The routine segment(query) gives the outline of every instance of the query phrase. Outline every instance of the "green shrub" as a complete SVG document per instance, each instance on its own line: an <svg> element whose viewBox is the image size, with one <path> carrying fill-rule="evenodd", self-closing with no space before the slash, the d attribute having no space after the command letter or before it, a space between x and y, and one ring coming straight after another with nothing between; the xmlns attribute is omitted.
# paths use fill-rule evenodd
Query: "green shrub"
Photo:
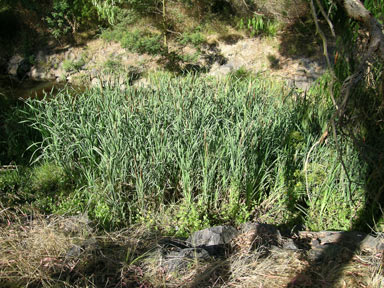
<svg viewBox="0 0 384 288"><path fill-rule="evenodd" d="M160 55L165 52L165 47L163 46L162 37L160 34L153 34L148 32L144 32L137 30L132 32L128 32L122 37L121 42L122 46L130 51L140 53L146 53L152 55Z"/></svg>
<svg viewBox="0 0 384 288"><path fill-rule="evenodd" d="M103 70L108 73L115 73L123 70L123 66L119 60L108 59L103 65Z"/></svg>
<svg viewBox="0 0 384 288"><path fill-rule="evenodd" d="M50 31L54 38L59 40L75 33L82 27L90 26L97 24L97 17L96 10L91 0L53 0L52 9L44 19L45 20Z"/></svg>
<svg viewBox="0 0 384 288"><path fill-rule="evenodd" d="M183 45L191 44L196 47L198 47L203 43L206 41L206 40L203 34L198 29L193 32L185 32L181 35L179 39L179 43Z"/></svg>
<svg viewBox="0 0 384 288"><path fill-rule="evenodd" d="M34 151L33 147L27 151L27 148L40 139L41 135L24 123L25 119L25 113L23 112L24 102L12 96L8 97L6 96L7 94L12 95L9 91L5 91L3 96L0 93L0 165L12 163L21 164L28 164L31 155Z"/></svg>
<svg viewBox="0 0 384 288"><path fill-rule="evenodd" d="M116 13L116 17L114 25L108 28L103 30L101 34L101 38L107 41L120 41L131 25L139 19L139 15L136 10L130 9L125 9L117 8Z"/></svg>
<svg viewBox="0 0 384 288"><path fill-rule="evenodd" d="M67 72L76 72L78 71L86 64L84 59L82 58L78 59L80 60L70 60L68 59L64 60L62 65L63 69Z"/></svg>

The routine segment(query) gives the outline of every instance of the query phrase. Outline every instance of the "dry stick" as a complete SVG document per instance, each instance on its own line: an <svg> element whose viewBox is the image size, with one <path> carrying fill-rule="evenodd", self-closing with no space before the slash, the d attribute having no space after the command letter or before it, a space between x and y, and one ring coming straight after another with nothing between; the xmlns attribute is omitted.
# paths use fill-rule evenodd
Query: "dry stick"
<svg viewBox="0 0 384 288"><path fill-rule="evenodd" d="M320 36L322 40L323 44L323 53L326 58L328 68L332 67L331 66L331 64L329 58L327 43L327 41L326 37L324 33L321 29L318 22L317 14L315 6L313 0L311 0L310 4L311 8L311 10L314 20L317 32ZM333 75L333 68L332 70L331 69Z"/></svg>
<svg viewBox="0 0 384 288"><path fill-rule="evenodd" d="M306 160L304 166L305 175L306 183L306 190L309 201L312 202L312 200L309 192L308 177L308 169L307 169L309 161L309 158L312 151L316 146L320 144L320 140L317 140L313 146L312 146L307 154Z"/></svg>

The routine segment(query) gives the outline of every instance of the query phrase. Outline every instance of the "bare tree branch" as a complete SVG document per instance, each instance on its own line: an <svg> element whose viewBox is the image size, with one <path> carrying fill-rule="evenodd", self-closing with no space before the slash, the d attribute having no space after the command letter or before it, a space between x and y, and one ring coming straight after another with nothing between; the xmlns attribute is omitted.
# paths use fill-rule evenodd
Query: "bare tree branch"
<svg viewBox="0 0 384 288"><path fill-rule="evenodd" d="M329 26L333 37L337 36L335 34L333 25L323 7L321 4L320 0L316 0L316 2L319 8L321 13L327 22Z"/></svg>
<svg viewBox="0 0 384 288"><path fill-rule="evenodd" d="M365 26L368 31L370 35L370 44L368 49L371 54L373 50L380 57L384 62L384 36L381 25L377 20L364 6L359 0L336 0L346 11L348 16L353 19L361 23Z"/></svg>

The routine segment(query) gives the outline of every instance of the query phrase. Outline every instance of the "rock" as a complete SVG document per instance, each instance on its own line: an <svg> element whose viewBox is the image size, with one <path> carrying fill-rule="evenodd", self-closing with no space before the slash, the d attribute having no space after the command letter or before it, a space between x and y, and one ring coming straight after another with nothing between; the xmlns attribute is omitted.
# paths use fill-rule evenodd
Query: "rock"
<svg viewBox="0 0 384 288"><path fill-rule="evenodd" d="M222 255L225 251L225 249L230 242L238 235L238 231L234 227L230 226L217 226L198 231L194 233L188 238L187 242L193 247L203 248L203 249L207 250L210 255Z"/></svg>
<svg viewBox="0 0 384 288"><path fill-rule="evenodd" d="M289 238L287 239L282 240L282 248L288 250L299 250L298 246L296 244L293 240L294 239Z"/></svg>
<svg viewBox="0 0 384 288"><path fill-rule="evenodd" d="M122 92L126 90L127 88L128 87L124 84L122 84L123 85L120 85L119 89L121 90L119 91L123 91Z"/></svg>
<svg viewBox="0 0 384 288"><path fill-rule="evenodd" d="M66 72L63 68L59 68L59 69L53 71L54 77L60 81L64 81L66 78L67 73Z"/></svg>
<svg viewBox="0 0 384 288"><path fill-rule="evenodd" d="M295 76L294 83L295 87L296 87L302 90L307 91L311 86L313 82L314 81L305 76Z"/></svg>
<svg viewBox="0 0 384 288"><path fill-rule="evenodd" d="M94 250L97 249L97 240L94 238L90 238L86 240L80 245L74 245L70 248L68 250L65 255L65 259L66 261L71 260L75 260L81 256L81 254L85 252L85 251L89 252Z"/></svg>
<svg viewBox="0 0 384 288"><path fill-rule="evenodd" d="M195 247L204 246L211 246L216 245L227 244L239 233L234 227L230 226L214 226L216 227L207 228L203 230L197 231L188 238L187 242L191 243L191 245Z"/></svg>
<svg viewBox="0 0 384 288"><path fill-rule="evenodd" d="M153 88L150 81L149 80L145 78L141 78L141 79L134 81L132 86L136 87L137 88L146 88L153 89Z"/></svg>
<svg viewBox="0 0 384 288"><path fill-rule="evenodd" d="M334 261L338 261L342 262L350 259L354 252L350 250L345 247L339 245L333 244L328 244L330 245L320 246L315 248L308 251L307 255L309 260L312 261L318 262L319 261L327 261L325 262Z"/></svg>
<svg viewBox="0 0 384 288"><path fill-rule="evenodd" d="M28 59L23 59L19 64L16 72L17 76L20 80L23 79L28 76L28 74L31 69L32 65Z"/></svg>
<svg viewBox="0 0 384 288"><path fill-rule="evenodd" d="M241 232L244 233L249 233L253 235L254 239L253 241L255 245L259 246L264 245L268 246L271 245L280 245L282 242L282 237L279 231L274 225L259 223L255 222L257 223L246 222L248 223L244 223L241 227Z"/></svg>
<svg viewBox="0 0 384 288"><path fill-rule="evenodd" d="M94 78L95 77L99 76L100 74L100 73L96 68L92 68L90 72L90 77Z"/></svg>
<svg viewBox="0 0 384 288"><path fill-rule="evenodd" d="M8 74L15 76L17 75L17 70L19 66L23 59L20 55L16 55L12 57L11 58L8 63L8 68L7 70Z"/></svg>
<svg viewBox="0 0 384 288"><path fill-rule="evenodd" d="M164 264L163 264L165 267L169 272L180 271L186 268L191 261L200 261L205 260L205 261L210 259L210 255L209 254L205 249L199 248L186 248L176 252L171 252L167 255L164 258Z"/></svg>
<svg viewBox="0 0 384 288"><path fill-rule="evenodd" d="M78 258L81 254L83 250L80 246L76 245L73 245L67 252L65 256L65 259Z"/></svg>
<svg viewBox="0 0 384 288"><path fill-rule="evenodd" d="M233 67L231 66L221 65L223 66L213 65L212 69L211 70L208 75L217 77L222 76L224 76L230 73L233 69Z"/></svg>
<svg viewBox="0 0 384 288"><path fill-rule="evenodd" d="M28 74L29 77L33 79L38 79L36 80L45 79L46 77L46 75L44 71L40 71L39 69L34 66L33 66Z"/></svg>
<svg viewBox="0 0 384 288"><path fill-rule="evenodd" d="M377 251L379 252L384 251L384 237L375 237L368 235L364 233L353 231L332 231L312 232L302 231L298 233L300 238L312 238L312 246L323 246L331 244L336 244L354 250L358 248L362 250L366 250Z"/></svg>
<svg viewBox="0 0 384 288"><path fill-rule="evenodd" d="M39 62L46 62L47 55L45 51L40 50L40 51L37 52L36 57L36 61Z"/></svg>

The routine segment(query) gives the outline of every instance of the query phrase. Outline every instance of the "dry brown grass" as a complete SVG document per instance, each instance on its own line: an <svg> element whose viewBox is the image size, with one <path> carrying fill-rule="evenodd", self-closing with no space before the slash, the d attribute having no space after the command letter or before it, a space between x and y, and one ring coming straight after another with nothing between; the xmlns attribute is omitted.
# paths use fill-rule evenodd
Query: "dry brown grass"
<svg viewBox="0 0 384 288"><path fill-rule="evenodd" d="M35 215L31 217L17 213L13 213L6 209L0 209L0 287L211 287L330 287L331 282L336 287L368 287L375 288L384 287L383 253L370 254L361 252L355 255L349 263L334 260L313 264L306 256L306 252L286 250L274 247L268 249L261 247L251 248L255 244L248 241L246 235L240 235L226 258L207 261L191 259L185 269L174 272L167 271L161 251L158 244L162 237L152 229L139 226L111 233L97 233L92 231L86 217L67 217Z"/></svg>
<svg viewBox="0 0 384 288"><path fill-rule="evenodd" d="M63 258L67 250L75 244L84 239L84 236L79 234L74 237L61 228L67 219L58 217L56 218L46 218L39 216L23 220L11 221L17 219L12 215L8 215L6 225L2 225L0 229L0 279L7 282L4 285L19 287L22 285L40 285L44 287L50 287L52 284L52 274L60 273L70 263L65 263ZM72 225L79 224L72 221Z"/></svg>

